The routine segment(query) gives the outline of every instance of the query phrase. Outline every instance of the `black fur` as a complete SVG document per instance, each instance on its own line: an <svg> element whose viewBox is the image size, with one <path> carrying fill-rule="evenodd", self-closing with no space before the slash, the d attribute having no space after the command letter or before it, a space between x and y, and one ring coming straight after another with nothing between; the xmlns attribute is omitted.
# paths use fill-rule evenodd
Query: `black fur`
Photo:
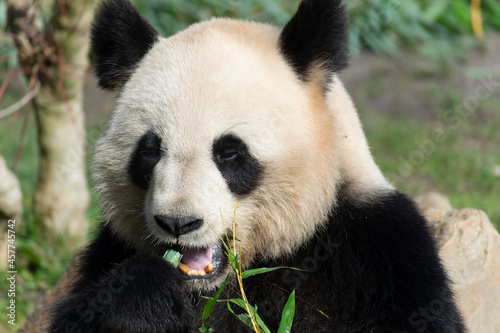
<svg viewBox="0 0 500 333"><path fill-rule="evenodd" d="M117 264L136 253L128 246L113 235L109 227L101 227L98 232L97 236L88 248L83 251L82 254L77 256L78 266L84 272L81 276L80 280L74 285L75 290L80 290L93 283L100 280L102 277Z"/></svg>
<svg viewBox="0 0 500 333"><path fill-rule="evenodd" d="M130 161L128 167L129 176L133 184L141 188L146 189L149 187L149 182L153 172L154 168L161 158L161 139L154 133L149 131L141 137Z"/></svg>
<svg viewBox="0 0 500 333"><path fill-rule="evenodd" d="M132 257L118 264L98 281L94 281L61 302L54 312L55 316L49 332L114 332L118 333L133 332L190 332L190 327L193 315L193 311L190 296L178 274L172 274L174 268L160 258L142 257Z"/></svg>
<svg viewBox="0 0 500 333"><path fill-rule="evenodd" d="M158 39L159 35L154 29L137 11L128 0L109 0L103 2L98 10L91 29L91 40L92 50L96 60L96 71L100 87L111 91L119 89L127 82L139 62Z"/></svg>
<svg viewBox="0 0 500 333"><path fill-rule="evenodd" d="M264 168L255 157L251 155L247 146L241 139L234 135L224 135L215 141L212 148L213 154L213 159L232 193L241 196L250 193L257 185L263 174Z"/></svg>
<svg viewBox="0 0 500 333"><path fill-rule="evenodd" d="M69 296L59 302L52 310L53 319L48 332L78 332L85 333L108 332L124 333L131 332L190 332L189 328L193 319L193 308L190 294L186 289L181 276L171 265L159 258L138 256L127 250L127 246L112 235L108 228L103 228L98 237L84 252L78 262L81 279L75 283Z"/></svg>
<svg viewBox="0 0 500 333"><path fill-rule="evenodd" d="M300 5L297 12L290 21L286 24L281 33L279 41L280 49L301 80L307 81L311 69L311 65L320 65L320 69L329 72L337 72L347 67L349 58L348 31L348 19L345 8L341 0L304 0ZM330 76L323 78L327 81Z"/></svg>
<svg viewBox="0 0 500 333"><path fill-rule="evenodd" d="M325 229L321 231L291 258L256 262L255 267L284 265L299 268L306 271L281 270L245 279L244 284L250 303L258 305L260 315L273 332L278 328L282 309L291 291L296 290L296 312L292 332L363 333L367 332L416 333L464 333L465 329L454 302L449 282L438 257L437 251L424 220L408 198L397 191L370 204L356 206L342 200L332 213ZM184 280L170 265L158 258L140 257L131 252L105 228L100 235L86 250L80 261L81 278L72 289L70 296L59 303L53 310L54 316L50 332L115 332L197 332L203 307L198 298L187 291ZM208 322L219 332L251 332L228 312L226 304L217 304Z"/></svg>
<svg viewBox="0 0 500 333"><path fill-rule="evenodd" d="M254 265L260 267L286 266L304 269L305 272L292 270L278 271L245 279L245 289L251 303L257 305L264 322L269 323L271 331L277 331L282 310L290 293L296 289L296 317L292 331L299 332L342 332L357 333L374 332L457 333L466 332L455 304L449 282L439 258L437 250L424 220L408 198L399 192L395 192L374 203L358 207L342 200L332 213L326 230L322 230L301 250L293 258L259 262ZM226 328L223 332L237 331L238 323L234 321L234 327Z"/></svg>

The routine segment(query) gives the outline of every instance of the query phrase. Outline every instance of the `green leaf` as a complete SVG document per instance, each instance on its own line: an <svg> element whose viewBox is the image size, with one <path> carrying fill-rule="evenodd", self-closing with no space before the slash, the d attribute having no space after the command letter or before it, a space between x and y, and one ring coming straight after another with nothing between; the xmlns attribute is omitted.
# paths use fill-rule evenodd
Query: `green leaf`
<svg viewBox="0 0 500 333"><path fill-rule="evenodd" d="M447 11L448 9L449 11L449 2L445 1L434 1L432 2L426 3L427 8L425 10L425 14L428 19L432 21L436 21L441 15L445 15Z"/></svg>
<svg viewBox="0 0 500 333"><path fill-rule="evenodd" d="M250 310L252 314L252 315L256 320L262 330L266 333L272 333L269 329L265 324L257 312L257 308L249 304L246 304L244 300L242 299L227 299L228 305L228 309L229 307L230 309L229 302L231 302L237 305L243 309L243 310L247 311L246 305ZM247 320L239 317L242 314L238 315L237 316L234 312L232 313L236 316L242 321L246 323L244 320ZM250 327L253 329L253 325L252 325L250 317L247 315L248 319L250 323ZM232 309L229 310L232 312Z"/></svg>
<svg viewBox="0 0 500 333"><path fill-rule="evenodd" d="M236 237L235 237L231 234L228 235L228 240L235 240L240 242L240 240Z"/></svg>
<svg viewBox="0 0 500 333"><path fill-rule="evenodd" d="M239 270L239 260L238 256L234 255L235 254L230 251L228 252L226 252L226 254L230 262L232 269L236 272L240 271Z"/></svg>
<svg viewBox="0 0 500 333"><path fill-rule="evenodd" d="M225 286L228 280L229 275L228 275L223 283L216 293L214 297L209 298L209 299L203 311L202 318L202 324L204 324L206 320L212 311L214 306L217 301L217 300Z"/></svg>
<svg viewBox="0 0 500 333"><path fill-rule="evenodd" d="M246 304L244 300L242 299L227 299L228 302L231 302L237 305L246 311ZM252 306L248 304L248 305L251 309Z"/></svg>
<svg viewBox="0 0 500 333"><path fill-rule="evenodd" d="M214 329L209 325L208 324L204 324L203 326L199 328L199 331L202 333L209 333L214 332Z"/></svg>
<svg viewBox="0 0 500 333"><path fill-rule="evenodd" d="M227 305L229 311L241 321L253 330L253 326L250 317L248 316L249 315L244 313L242 314L236 314L232 309L229 301L234 301L232 300L228 300ZM242 299L241 301L243 301Z"/></svg>
<svg viewBox="0 0 500 333"><path fill-rule="evenodd" d="M265 324L259 315L255 311L255 316L258 323L261 329L266 333L271 333L271 332L267 326Z"/></svg>
<svg viewBox="0 0 500 333"><path fill-rule="evenodd" d="M292 323L294 318L295 308L295 289L290 295L288 300L284 308L282 313L282 317L278 331L278 333L287 333L291 332Z"/></svg>
<svg viewBox="0 0 500 333"><path fill-rule="evenodd" d="M239 270L239 259L238 255L235 255L227 245L223 241L223 246L225 247L226 251L226 255L228 258L231 265L231 266L235 272L238 272Z"/></svg>
<svg viewBox="0 0 500 333"><path fill-rule="evenodd" d="M279 266L279 267L266 268L266 267L254 269L247 270L242 272L241 275L241 276L243 279L248 277L256 275L265 273L279 269L288 269L301 270L296 268L283 266Z"/></svg>

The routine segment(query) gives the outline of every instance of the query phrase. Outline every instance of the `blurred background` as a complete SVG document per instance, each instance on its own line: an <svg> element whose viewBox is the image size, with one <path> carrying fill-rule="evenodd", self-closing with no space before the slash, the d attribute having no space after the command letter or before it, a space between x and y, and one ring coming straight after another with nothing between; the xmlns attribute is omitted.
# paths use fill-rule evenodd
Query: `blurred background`
<svg viewBox="0 0 500 333"><path fill-rule="evenodd" d="M493 0L453 0L437 1L415 0L346 0L351 24L352 65L340 75L358 108L375 160L392 183L411 196L437 191L448 197L454 208L474 207L485 211L496 228L500 229L500 67L500 2ZM86 0L48 1L9 0L0 2L0 200L1 246L6 249L9 219L15 219L15 262L7 262L7 252L1 252L0 277L4 282L9 263L17 269L16 327L0 321L0 331L12 330L19 327L46 291L51 288L68 265L77 247L92 237L92 230L101 218L88 173L94 144L105 127L115 96L97 90L91 60L86 49L88 26L96 2ZM299 0L189 0L133 0L136 7L163 36L169 36L196 22L220 16L252 20L283 26L297 8ZM0 308L5 309L9 301L1 283Z"/></svg>

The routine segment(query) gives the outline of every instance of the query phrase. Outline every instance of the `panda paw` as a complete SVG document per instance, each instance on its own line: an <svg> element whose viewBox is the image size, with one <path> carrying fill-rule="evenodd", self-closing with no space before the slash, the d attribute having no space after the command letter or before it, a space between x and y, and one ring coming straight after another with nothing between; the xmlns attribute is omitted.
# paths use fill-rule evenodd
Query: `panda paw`
<svg viewBox="0 0 500 333"><path fill-rule="evenodd" d="M159 258L132 257L126 260L111 270L109 274L97 284L93 286L88 286L88 290L78 290L60 304L55 310L50 332L177 332L189 332L193 321L192 306L189 293L181 277L176 274L172 266Z"/></svg>

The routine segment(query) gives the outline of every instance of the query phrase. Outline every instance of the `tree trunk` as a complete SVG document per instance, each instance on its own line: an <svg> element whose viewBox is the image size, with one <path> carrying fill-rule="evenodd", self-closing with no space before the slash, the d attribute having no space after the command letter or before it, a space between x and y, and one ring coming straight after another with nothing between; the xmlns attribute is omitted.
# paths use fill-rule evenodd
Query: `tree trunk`
<svg viewBox="0 0 500 333"><path fill-rule="evenodd" d="M37 13L31 14L33 2L24 0L9 0L9 5L18 11L9 11L14 18L22 17L25 12L27 20L32 22L31 28L26 29L26 23L20 24L19 18L12 23L22 69L29 68L31 72L25 72L28 77L35 78L42 85L34 100L38 131L38 139L40 147L40 159L38 181L34 196L34 208L36 220L42 224L43 230L50 234L80 238L85 236L88 226L86 215L89 198L85 167L86 153L83 106L83 93L84 75L88 65L88 34L90 18L94 0L60 0L52 2L51 21L45 27L42 32L38 32L35 20ZM50 1L40 1L39 5L47 5Z"/></svg>

